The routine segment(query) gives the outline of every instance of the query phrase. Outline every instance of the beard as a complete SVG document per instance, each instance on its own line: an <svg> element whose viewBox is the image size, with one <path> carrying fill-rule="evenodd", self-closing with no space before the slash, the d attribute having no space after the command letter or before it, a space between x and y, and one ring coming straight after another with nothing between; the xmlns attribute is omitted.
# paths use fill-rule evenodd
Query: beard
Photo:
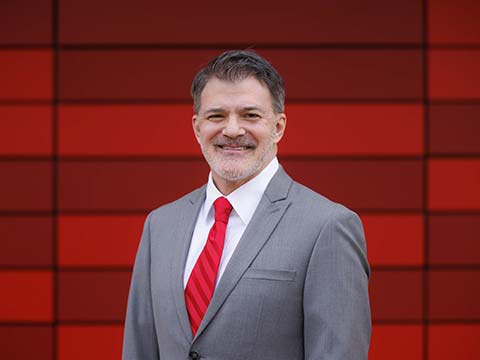
<svg viewBox="0 0 480 360"><path fill-rule="evenodd" d="M261 147L252 137L246 135L236 139L231 139L220 135L212 140L210 144L200 144L203 155L213 172L217 174L222 178L230 182L238 182L249 178L260 172L270 161L276 153L276 143L273 141L274 135L273 131L270 137ZM228 154L222 153L222 146L243 147L247 150L239 154Z"/></svg>

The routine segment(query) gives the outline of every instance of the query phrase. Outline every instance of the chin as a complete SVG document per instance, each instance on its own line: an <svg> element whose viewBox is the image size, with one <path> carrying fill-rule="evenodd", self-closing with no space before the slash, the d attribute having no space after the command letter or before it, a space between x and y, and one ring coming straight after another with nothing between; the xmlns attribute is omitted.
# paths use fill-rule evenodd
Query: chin
<svg viewBox="0 0 480 360"><path fill-rule="evenodd" d="M246 179L254 175L256 171L246 171L239 169L229 169L221 168L219 169L214 169L218 176L230 182L238 182Z"/></svg>
<svg viewBox="0 0 480 360"><path fill-rule="evenodd" d="M210 164L213 171L220 177L230 182L237 182L253 177L257 173L258 173L263 164L247 164L243 166L239 166L238 162L231 164Z"/></svg>
<svg viewBox="0 0 480 360"><path fill-rule="evenodd" d="M253 153L247 155L237 156L226 156L223 154L219 154L215 152L205 151L202 147L203 154L212 171L221 178L229 182L236 183L251 179L256 175L270 162L266 160L270 158L270 157L266 155L271 153L271 151L266 151L259 156L259 154Z"/></svg>

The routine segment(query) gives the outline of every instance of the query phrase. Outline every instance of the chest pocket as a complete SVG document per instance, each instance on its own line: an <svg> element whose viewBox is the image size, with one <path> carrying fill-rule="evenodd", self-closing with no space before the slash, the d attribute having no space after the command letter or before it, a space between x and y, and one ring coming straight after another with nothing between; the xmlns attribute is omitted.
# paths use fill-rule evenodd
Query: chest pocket
<svg viewBox="0 0 480 360"><path fill-rule="evenodd" d="M242 277L245 279L256 279L276 281L294 281L296 276L296 271L292 270L285 270L267 269L263 269L249 268Z"/></svg>

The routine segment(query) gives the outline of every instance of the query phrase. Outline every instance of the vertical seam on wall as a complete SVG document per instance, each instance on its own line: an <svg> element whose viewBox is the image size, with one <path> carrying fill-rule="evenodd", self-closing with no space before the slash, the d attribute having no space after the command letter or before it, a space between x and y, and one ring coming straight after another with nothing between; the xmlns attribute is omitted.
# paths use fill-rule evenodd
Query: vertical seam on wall
<svg viewBox="0 0 480 360"><path fill-rule="evenodd" d="M59 290L58 277L58 198L57 194L58 176L58 102L59 104L58 77L59 38L58 29L58 10L59 0L52 0L52 41L53 59L52 84L53 88L52 111L52 201L52 244L53 286L52 302L53 312L52 335L52 356L53 360L58 360L58 294Z"/></svg>
<svg viewBox="0 0 480 360"><path fill-rule="evenodd" d="M423 288L422 286L423 304L422 338L423 360L429 360L429 220L428 197L428 174L429 152L429 108L430 104L429 97L429 70L428 66L429 54L429 36L428 8L429 4L428 0L422 0L423 12L422 55L423 77L423 117L424 135L423 162L423 202L422 206L423 210L423 249L424 253L423 260L423 270L422 274Z"/></svg>

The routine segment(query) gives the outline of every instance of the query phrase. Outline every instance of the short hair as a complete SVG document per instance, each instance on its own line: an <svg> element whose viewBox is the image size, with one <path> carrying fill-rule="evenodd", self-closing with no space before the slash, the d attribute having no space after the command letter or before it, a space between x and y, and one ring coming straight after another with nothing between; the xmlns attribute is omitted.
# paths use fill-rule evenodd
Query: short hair
<svg viewBox="0 0 480 360"><path fill-rule="evenodd" d="M203 90L209 80L215 77L221 80L236 82L251 76L255 77L259 81L268 88L272 99L272 106L275 112L280 113L284 112L285 88L284 81L280 75L268 61L252 50L231 50L225 52L214 58L196 74L192 83L191 92L194 104L194 112L198 113L200 106L200 97Z"/></svg>

